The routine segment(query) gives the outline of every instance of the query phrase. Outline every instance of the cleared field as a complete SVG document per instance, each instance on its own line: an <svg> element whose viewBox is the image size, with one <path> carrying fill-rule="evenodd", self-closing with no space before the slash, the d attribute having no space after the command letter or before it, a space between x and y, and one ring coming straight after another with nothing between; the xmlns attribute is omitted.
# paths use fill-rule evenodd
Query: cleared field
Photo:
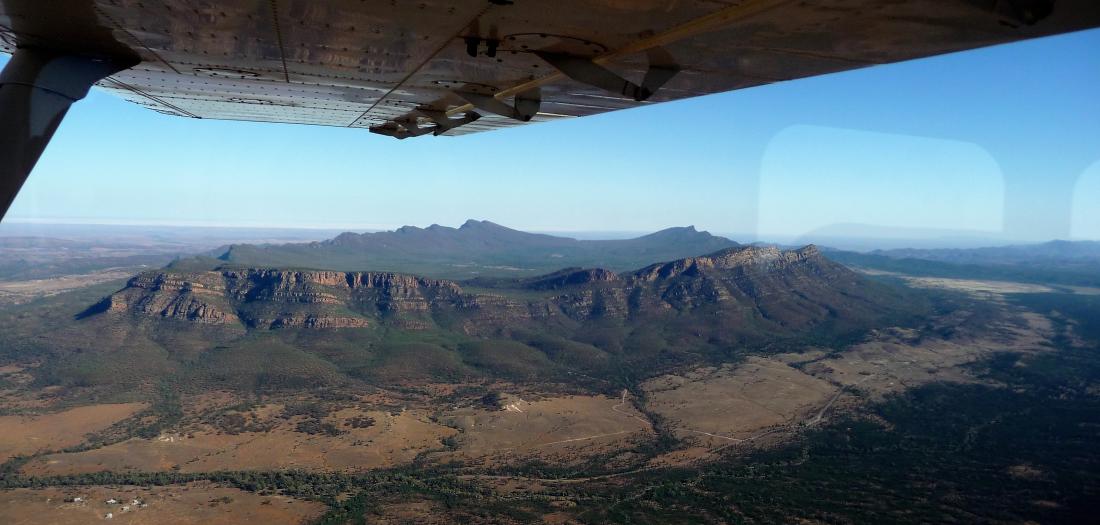
<svg viewBox="0 0 1100 525"><path fill-rule="evenodd" d="M325 421L342 432L338 435L312 434L295 431L296 420L279 420L277 426L265 432L220 433L211 428L184 434L164 434L155 439L133 439L98 449L77 453L45 455L30 462L24 467L24 473L36 475L82 473L104 471L162 471L177 468L183 472L247 469L263 470L280 469L334 470L351 471L392 466L409 462L420 452L442 448L441 440L456 431L429 421L426 412L405 411L395 415L385 412L348 409L331 414ZM344 425L344 421L356 416L374 419L374 424L363 429Z"/></svg>
<svg viewBox="0 0 1100 525"><path fill-rule="evenodd" d="M126 279L143 268L137 267L131 268L110 268L85 274L64 275L50 278L18 281L0 281L0 304L21 304L39 297L50 296L110 281Z"/></svg>
<svg viewBox="0 0 1100 525"><path fill-rule="evenodd" d="M124 403L122 404L104 404L79 407L51 414L0 416L0 456L5 461L15 455L27 455L48 450L54 450L77 445L83 442L86 434L103 430L116 422L127 418L146 407L144 403Z"/></svg>
<svg viewBox="0 0 1100 525"><path fill-rule="evenodd" d="M739 442L750 439L769 428L796 423L826 404L837 392L837 388L828 382L806 374L779 361L752 356L740 365L702 368L679 375L671 374L651 379L643 384L650 409L662 416L679 437L710 446Z"/></svg>
<svg viewBox="0 0 1100 525"><path fill-rule="evenodd" d="M80 525L105 522L115 524L140 525L228 525L244 523L259 523L275 525L296 525L305 523L321 515L325 509L323 504L278 496L265 496L205 483L148 488L127 486L117 487L89 486L65 488L27 489L11 489L0 492L0 521L8 525L34 525L46 523L54 525ZM110 499L118 499L119 503L107 504Z"/></svg>
<svg viewBox="0 0 1100 525"><path fill-rule="evenodd" d="M464 459L481 458L499 460L536 456L575 459L607 450L639 435L651 432L651 425L625 400L599 396L567 396L527 401L514 397L502 402L503 408L499 410L462 410L448 413L444 419L447 424L459 429L455 457Z"/></svg>
<svg viewBox="0 0 1100 525"><path fill-rule="evenodd" d="M857 271L870 275L887 275L899 277L905 281L908 285L919 288L934 288L958 291L985 298L994 298L999 295L1010 294L1053 293L1063 293L1067 292L1084 295L1100 295L1100 288L1082 286L1050 285L1005 281L940 277L921 277L886 271L869 269L864 268Z"/></svg>

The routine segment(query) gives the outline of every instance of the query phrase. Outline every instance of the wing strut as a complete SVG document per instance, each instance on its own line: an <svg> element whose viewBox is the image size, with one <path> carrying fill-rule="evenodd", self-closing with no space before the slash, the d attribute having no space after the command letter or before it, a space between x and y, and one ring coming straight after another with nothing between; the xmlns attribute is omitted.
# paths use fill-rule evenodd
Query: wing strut
<svg viewBox="0 0 1100 525"><path fill-rule="evenodd" d="M18 48L0 75L0 219L5 214L53 135L72 103L85 97L92 85L110 75L136 65L140 60L136 58L120 60L74 55L36 48Z"/></svg>
<svg viewBox="0 0 1100 525"><path fill-rule="evenodd" d="M616 73L594 62L589 58L551 52L537 51L534 53L573 80L617 94L623 95L638 101L645 101L679 72L680 68L670 53L660 47L652 47L646 51L649 63L647 72L640 86L623 78Z"/></svg>

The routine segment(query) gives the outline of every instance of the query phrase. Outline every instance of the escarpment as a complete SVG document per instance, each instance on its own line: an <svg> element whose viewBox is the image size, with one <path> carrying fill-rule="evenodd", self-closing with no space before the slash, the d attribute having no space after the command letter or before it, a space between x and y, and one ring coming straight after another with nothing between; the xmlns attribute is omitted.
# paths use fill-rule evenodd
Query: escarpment
<svg viewBox="0 0 1100 525"><path fill-rule="evenodd" d="M463 291L453 282L391 273L365 272L299 271L268 269L228 269L203 272L181 273L166 271L143 273L131 279L126 287L108 298L108 311L129 313L210 324L240 323L253 328L360 328L370 326L373 319L389 313L415 312L426 313L437 303L457 300Z"/></svg>
<svg viewBox="0 0 1100 525"><path fill-rule="evenodd" d="M679 259L620 274L603 269L571 268L478 293L468 293L456 282L388 272L305 271L257 268L226 268L200 272L149 271L132 278L125 288L108 297L106 312L213 325L240 325L255 329L347 329L387 325L402 329L452 328L474 335L556 324L565 326L594 321L623 322L665 316L689 316L702 309L698 315L717 330L733 331L762 326L787 329L811 326L845 311L855 315L874 314L878 299L862 277L822 256L813 245L787 252L772 247L739 246L697 257Z"/></svg>

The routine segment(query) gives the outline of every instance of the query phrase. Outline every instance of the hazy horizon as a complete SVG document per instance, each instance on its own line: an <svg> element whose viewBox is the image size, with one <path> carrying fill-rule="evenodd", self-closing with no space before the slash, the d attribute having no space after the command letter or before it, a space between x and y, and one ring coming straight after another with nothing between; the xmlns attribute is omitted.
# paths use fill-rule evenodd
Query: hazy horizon
<svg viewBox="0 0 1100 525"><path fill-rule="evenodd" d="M892 229L862 225L837 225L840 227L795 236L782 234L766 235L706 230L690 224L671 224L651 230L595 230L531 229L503 223L487 218L467 219L484 220L512 229L530 233L546 234L585 240L604 240L633 238L668 229L690 227L741 243L769 243L789 246L815 244L831 248L859 251L885 250L903 248L974 248L1043 243L1058 240L1083 240L1054 238L1035 241L997 237L986 232L958 230ZM238 239L233 242L307 242L330 239L343 232L370 233L393 231L406 226L425 228L434 225L459 228L465 221L455 224L439 224L387 225L372 228L245 226L226 225L128 224L6 221L0 225L0 237L33 236L65 238L84 238L95 235L183 235Z"/></svg>

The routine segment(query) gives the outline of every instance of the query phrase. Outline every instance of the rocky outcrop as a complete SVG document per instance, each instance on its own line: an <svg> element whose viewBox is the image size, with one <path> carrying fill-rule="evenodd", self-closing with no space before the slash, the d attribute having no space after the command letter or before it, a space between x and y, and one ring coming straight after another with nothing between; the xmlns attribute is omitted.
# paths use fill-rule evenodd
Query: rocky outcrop
<svg viewBox="0 0 1100 525"><path fill-rule="evenodd" d="M225 288L216 280L208 278L190 279L183 276L163 273L143 273L131 279L126 288L108 298L106 310L114 312L129 311L157 317L177 319L206 324L223 324L240 322L237 316L222 297Z"/></svg>
<svg viewBox="0 0 1100 525"><path fill-rule="evenodd" d="M654 282L682 275L695 275L705 270L735 270L743 273L777 271L794 264L824 260L816 246L810 245L797 250L782 251L774 247L745 246L726 249L704 256L687 258L669 262L655 264L632 273L629 277L633 281Z"/></svg>

